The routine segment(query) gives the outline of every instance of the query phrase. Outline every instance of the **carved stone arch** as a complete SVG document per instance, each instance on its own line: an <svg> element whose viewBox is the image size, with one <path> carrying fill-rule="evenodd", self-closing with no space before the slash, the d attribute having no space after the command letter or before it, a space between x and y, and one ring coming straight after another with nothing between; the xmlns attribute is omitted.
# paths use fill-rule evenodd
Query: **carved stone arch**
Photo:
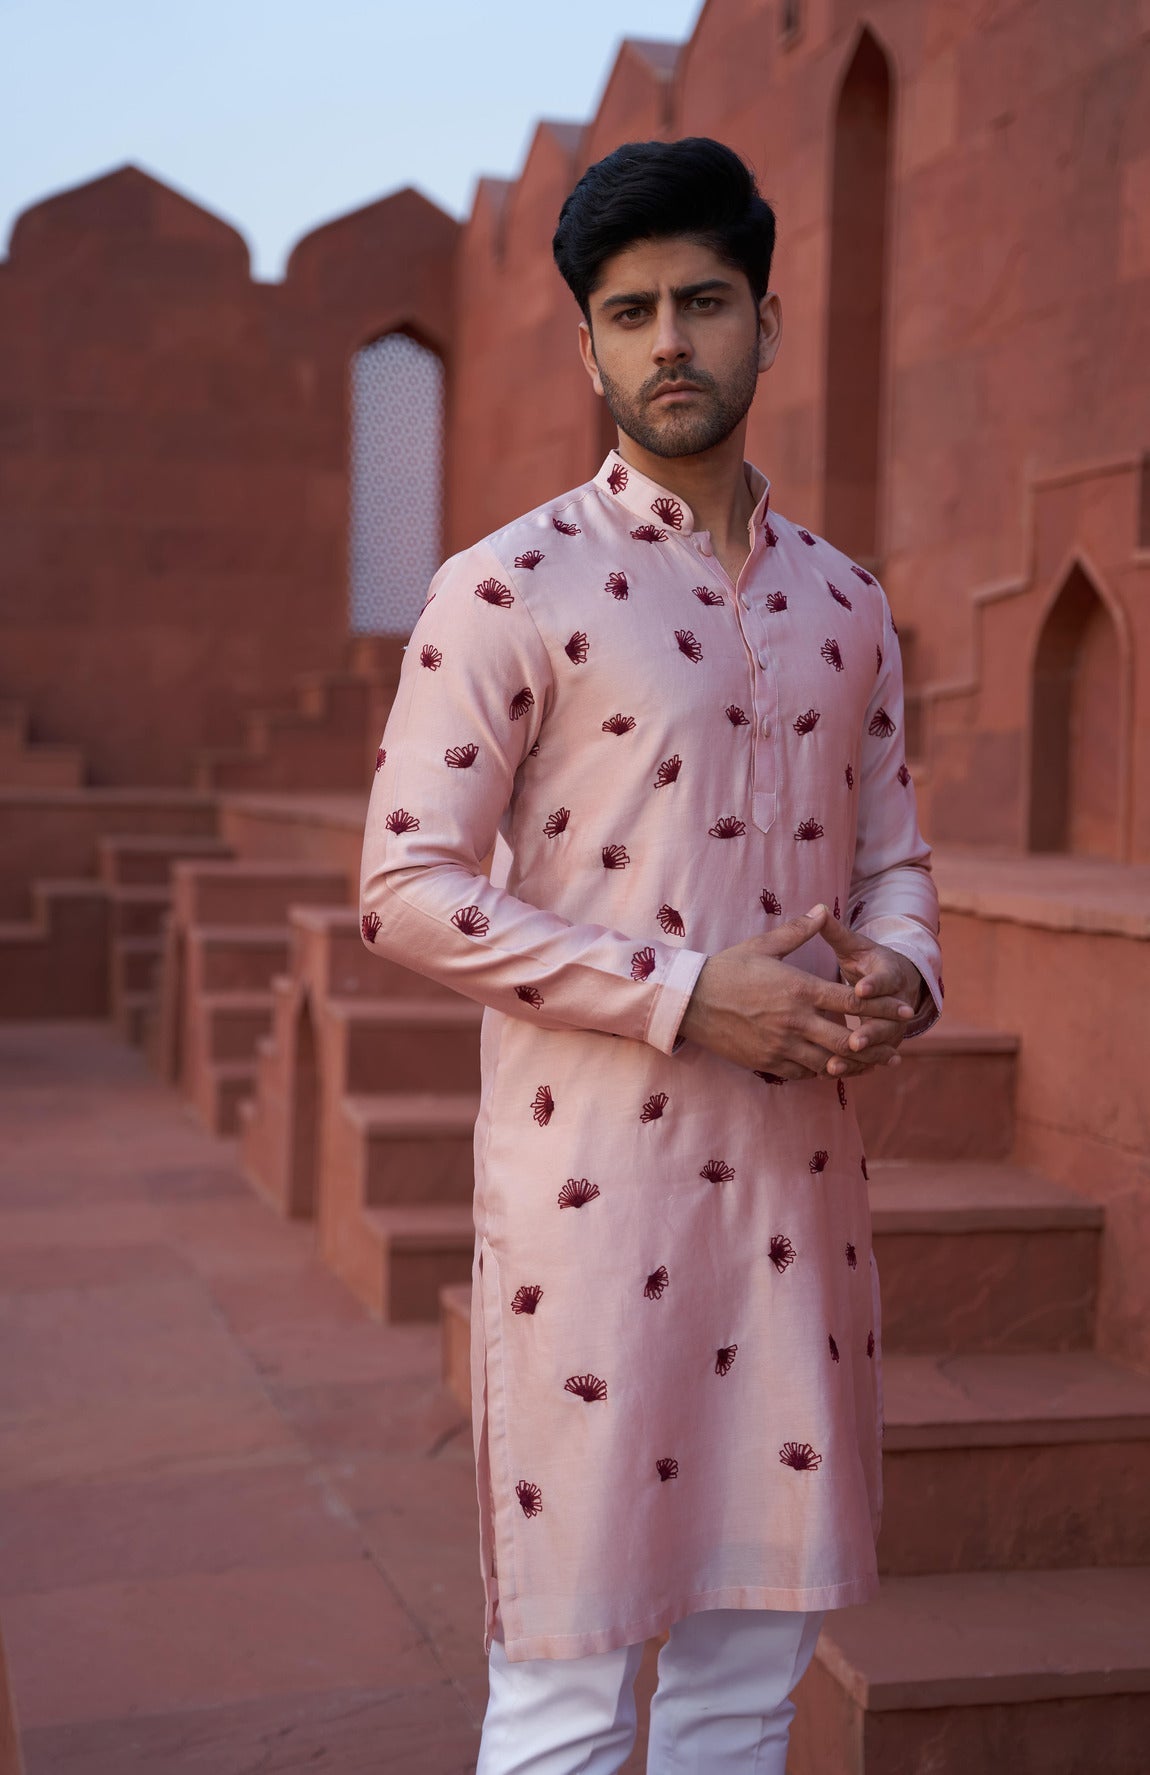
<svg viewBox="0 0 1150 1775"><path fill-rule="evenodd" d="M320 1088L318 1043L310 994L305 991L301 996L293 1033L292 1082L287 1160L287 1209L292 1218L315 1219L318 1207L320 1116L321 1094Z"/></svg>
<svg viewBox="0 0 1150 1775"><path fill-rule="evenodd" d="M824 532L855 559L876 564L880 548L880 511L885 410L888 280L895 75L891 60L872 28L863 25L842 78L833 117L830 186L830 228L824 402Z"/></svg>
<svg viewBox="0 0 1150 1775"><path fill-rule="evenodd" d="M1129 767L1125 684L1127 647L1119 615L1099 584L1080 559L1074 559L1050 601L1036 637L1030 673L1028 849L1121 860L1124 853L1124 809Z"/></svg>

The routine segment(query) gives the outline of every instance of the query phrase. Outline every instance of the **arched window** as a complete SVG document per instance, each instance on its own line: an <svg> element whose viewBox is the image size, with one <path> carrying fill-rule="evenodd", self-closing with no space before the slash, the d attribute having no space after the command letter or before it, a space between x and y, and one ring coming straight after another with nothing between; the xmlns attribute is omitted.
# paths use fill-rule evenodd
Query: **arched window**
<svg viewBox="0 0 1150 1775"><path fill-rule="evenodd" d="M1124 751L1120 642L1111 613L1082 567L1074 564L1044 622L1034 658L1031 721L1030 849L1115 858L1120 857L1120 775Z"/></svg>
<svg viewBox="0 0 1150 1775"><path fill-rule="evenodd" d="M395 332L378 338L356 352L351 362L350 517L349 552L350 631L409 635L422 608L430 581L441 562L443 425L443 366L438 356L405 333Z"/></svg>
<svg viewBox="0 0 1150 1775"><path fill-rule="evenodd" d="M831 210L825 406L825 479L824 532L836 545L860 561L875 564L879 548L880 443L885 379L883 357L885 325L888 201L892 105L891 78L886 55L869 30L864 30L841 87L835 118Z"/></svg>

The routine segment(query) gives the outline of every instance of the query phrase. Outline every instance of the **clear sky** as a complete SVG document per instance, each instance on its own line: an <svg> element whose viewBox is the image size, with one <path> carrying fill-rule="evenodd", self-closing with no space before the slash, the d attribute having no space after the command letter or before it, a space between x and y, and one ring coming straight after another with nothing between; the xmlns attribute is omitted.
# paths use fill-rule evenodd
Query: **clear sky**
<svg viewBox="0 0 1150 1775"><path fill-rule="evenodd" d="M458 217L467 214L478 174L513 175L519 170L534 121L541 116L582 120L594 111L622 36L686 39L700 10L700 0L617 0L605 6L556 0L178 0L0 0L0 250L5 253L14 217L39 199L131 161L234 224L249 242L256 277L279 279L292 243L317 224L410 183Z"/></svg>

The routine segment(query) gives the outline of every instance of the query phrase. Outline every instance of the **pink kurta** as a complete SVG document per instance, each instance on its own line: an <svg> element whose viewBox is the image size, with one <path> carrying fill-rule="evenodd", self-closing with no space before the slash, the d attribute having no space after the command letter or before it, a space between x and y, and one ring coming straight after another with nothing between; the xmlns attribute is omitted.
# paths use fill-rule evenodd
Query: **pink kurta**
<svg viewBox="0 0 1150 1775"><path fill-rule="evenodd" d="M611 452L594 478L451 558L437 573L409 642L370 800L361 873L365 942L483 1004L481 1105L475 1130L473 1400L488 1650L497 1599L509 1659L578 1656L645 1639L693 1610L721 1607L827 1609L874 1597L881 1502L881 1330L863 1151L849 1084L826 1075L784 1084L681 1039L677 1029L704 958L824 901L853 925L916 962L933 998L906 1033L927 1029L941 1009L938 902L905 758L900 647L882 586L831 544L771 511L768 480L749 464L751 555L733 588L687 506ZM787 959L833 982L840 977L832 948L817 936ZM490 881L480 866L495 841Z"/></svg>

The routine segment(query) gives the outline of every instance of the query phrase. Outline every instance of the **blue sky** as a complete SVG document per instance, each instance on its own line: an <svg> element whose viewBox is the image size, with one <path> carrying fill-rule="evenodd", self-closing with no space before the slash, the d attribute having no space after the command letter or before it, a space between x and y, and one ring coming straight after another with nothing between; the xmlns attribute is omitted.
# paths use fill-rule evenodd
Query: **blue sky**
<svg viewBox="0 0 1150 1775"><path fill-rule="evenodd" d="M42 197L132 161L233 223L250 243L255 276L278 280L292 243L318 223L410 183L459 217L467 213L478 174L515 174L538 116L582 119L593 112L622 36L686 38L698 15L701 0L619 0L605 7L555 0L470 0L407 0L147 0L0 0L0 66L5 74L0 112L0 251L5 252L15 215Z"/></svg>

